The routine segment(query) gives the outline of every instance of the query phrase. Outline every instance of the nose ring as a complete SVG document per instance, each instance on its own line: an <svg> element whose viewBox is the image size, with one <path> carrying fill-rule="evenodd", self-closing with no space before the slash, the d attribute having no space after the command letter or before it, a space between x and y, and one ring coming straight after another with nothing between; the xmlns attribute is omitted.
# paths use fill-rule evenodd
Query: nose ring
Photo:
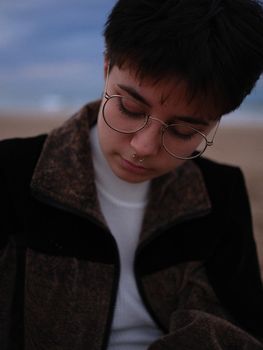
<svg viewBox="0 0 263 350"><path fill-rule="evenodd" d="M134 159L138 158L138 162L139 160L139 163L143 163L144 159L145 158L139 158L138 157L136 153L133 153L132 156L133 160Z"/></svg>

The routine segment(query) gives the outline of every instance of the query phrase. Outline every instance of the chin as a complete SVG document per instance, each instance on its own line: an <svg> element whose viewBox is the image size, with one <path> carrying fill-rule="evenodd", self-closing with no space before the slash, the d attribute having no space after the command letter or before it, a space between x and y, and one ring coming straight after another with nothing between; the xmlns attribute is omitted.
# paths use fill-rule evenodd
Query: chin
<svg viewBox="0 0 263 350"><path fill-rule="evenodd" d="M146 181L151 179L144 177L140 176L131 174L124 174L120 172L114 172L116 176L120 178L122 180L131 183L138 183Z"/></svg>

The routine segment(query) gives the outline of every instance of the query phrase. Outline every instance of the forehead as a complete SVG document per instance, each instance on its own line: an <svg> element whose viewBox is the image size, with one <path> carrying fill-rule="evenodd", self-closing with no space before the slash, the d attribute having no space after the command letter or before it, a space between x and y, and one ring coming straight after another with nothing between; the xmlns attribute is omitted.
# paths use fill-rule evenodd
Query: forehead
<svg viewBox="0 0 263 350"><path fill-rule="evenodd" d="M123 86L131 88L135 90L140 95L154 108L161 108L164 110L169 110L173 109L179 113L183 112L207 120L215 121L221 117L220 112L215 107L212 101L212 98L201 93L192 95L186 81L175 76L157 80L153 77L144 76L140 76L137 74L135 69L127 68L119 68L114 66L111 73L112 77L112 83L119 87Z"/></svg>

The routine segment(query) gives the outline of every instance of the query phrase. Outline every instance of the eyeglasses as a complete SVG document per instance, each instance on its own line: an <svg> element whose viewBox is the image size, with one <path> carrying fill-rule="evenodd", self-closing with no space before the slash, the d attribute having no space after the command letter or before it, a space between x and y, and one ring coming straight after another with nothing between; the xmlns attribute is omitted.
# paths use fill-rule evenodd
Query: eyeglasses
<svg viewBox="0 0 263 350"><path fill-rule="evenodd" d="M107 91L108 73L107 75L105 93L104 95L105 99L102 109L102 113L105 123L114 131L125 134L135 134L154 121L161 123L161 141L164 148L170 155L176 158L186 160L196 158L203 154L207 147L213 145L214 139L219 124L219 120L215 127L215 131L210 142L204 133L189 125L187 123L177 122L170 124L166 124L161 120L145 113L143 105L131 98L118 95L108 95Z"/></svg>

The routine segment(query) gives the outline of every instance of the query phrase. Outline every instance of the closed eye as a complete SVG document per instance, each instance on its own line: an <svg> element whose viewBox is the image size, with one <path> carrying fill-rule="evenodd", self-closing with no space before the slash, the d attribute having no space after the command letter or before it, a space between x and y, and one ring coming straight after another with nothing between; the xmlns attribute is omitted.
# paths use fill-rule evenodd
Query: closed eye
<svg viewBox="0 0 263 350"><path fill-rule="evenodd" d="M191 127L187 125L181 124L171 124L167 129L166 127L166 132L169 133L170 136L175 138L179 138L183 140L189 140L196 136L197 135L199 135L199 133Z"/></svg>
<svg viewBox="0 0 263 350"><path fill-rule="evenodd" d="M143 112L138 104L130 99L123 97L118 97L118 110L123 114L129 117L136 118L145 118L146 114Z"/></svg>

